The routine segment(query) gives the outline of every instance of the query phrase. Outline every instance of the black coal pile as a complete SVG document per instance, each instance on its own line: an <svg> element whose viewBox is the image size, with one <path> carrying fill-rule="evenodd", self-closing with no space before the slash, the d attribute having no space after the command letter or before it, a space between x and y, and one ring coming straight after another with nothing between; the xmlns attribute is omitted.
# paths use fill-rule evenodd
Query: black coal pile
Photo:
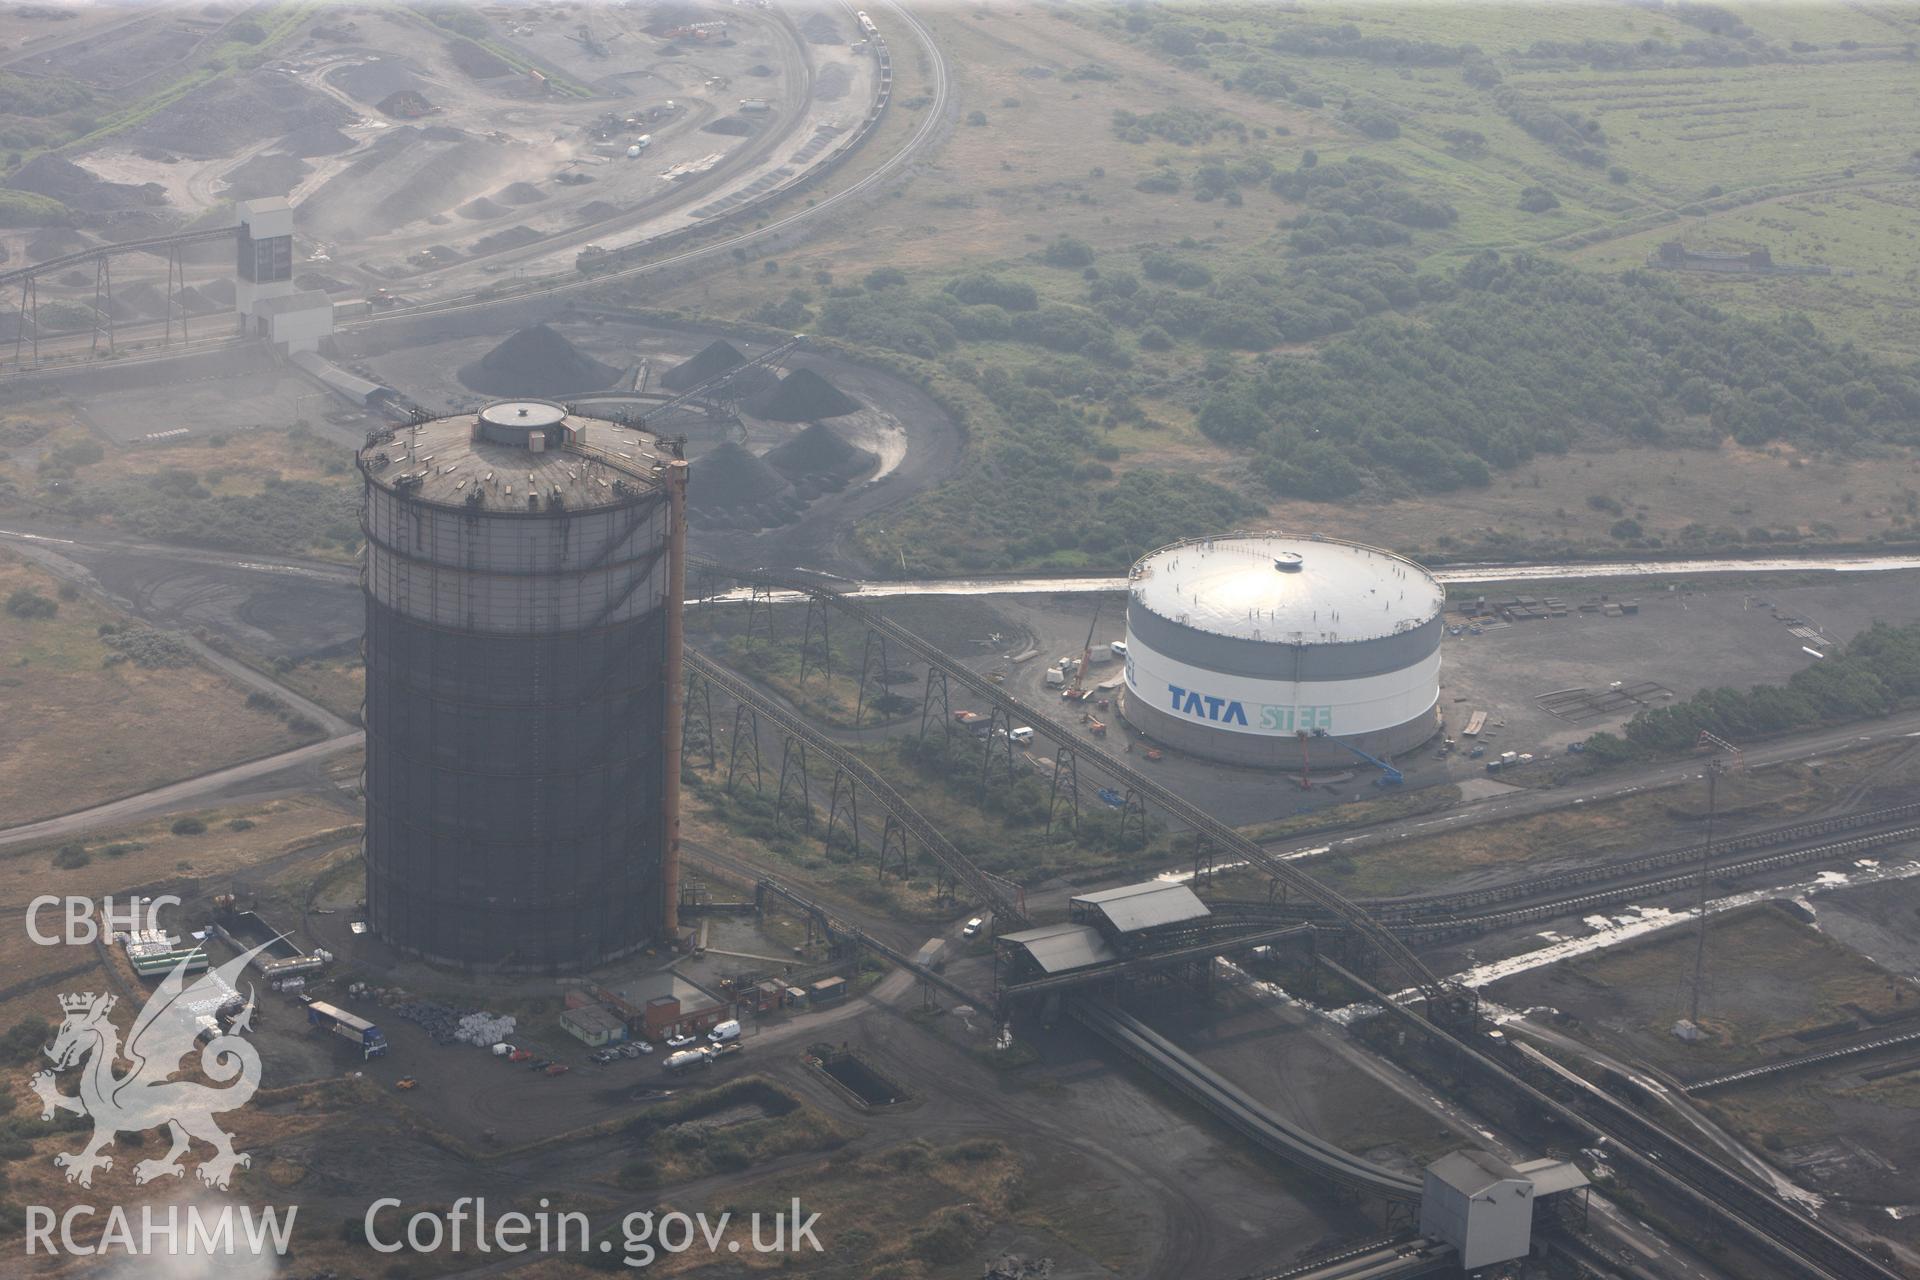
<svg viewBox="0 0 1920 1280"><path fill-rule="evenodd" d="M346 105L281 72L260 69L209 85L204 91L185 95L148 118L130 135L133 143L196 158L213 159L229 156L248 146L313 126L337 128L353 120L357 114Z"/></svg>
<svg viewBox="0 0 1920 1280"><path fill-rule="evenodd" d="M478 256L501 252L538 242L542 237L536 230L524 225L517 225L500 232L494 233L476 240L471 247L471 252Z"/></svg>
<svg viewBox="0 0 1920 1280"><path fill-rule="evenodd" d="M287 196L300 181L313 172L312 167L295 156L277 152L254 156L228 172L225 177L229 185L228 195L236 200Z"/></svg>
<svg viewBox="0 0 1920 1280"><path fill-rule="evenodd" d="M713 342L690 359L675 366L660 377L660 384L669 390L685 391L745 363L747 359L730 343L722 339Z"/></svg>
<svg viewBox="0 0 1920 1280"><path fill-rule="evenodd" d="M821 67L816 76L814 96L817 101L826 102L837 101L845 96L851 85L851 75L845 63L831 62Z"/></svg>
<svg viewBox="0 0 1920 1280"><path fill-rule="evenodd" d="M172 296L174 305L192 316L210 315L227 309L193 286L187 286L174 292Z"/></svg>
<svg viewBox="0 0 1920 1280"><path fill-rule="evenodd" d="M315 290L330 293L352 292L357 291L354 284L317 272L303 272L295 277L295 285L300 290ZM202 291L209 297L215 297L215 290L210 286L203 286ZM233 302L231 285L223 302L230 306Z"/></svg>
<svg viewBox="0 0 1920 1280"><path fill-rule="evenodd" d="M380 100L376 108L383 114L396 119L417 119L431 114L439 109L418 90L406 89L395 92Z"/></svg>
<svg viewBox="0 0 1920 1280"><path fill-rule="evenodd" d="M38 261L80 251L94 243L76 231L57 228L52 228L34 233L26 242L26 260Z"/></svg>
<svg viewBox="0 0 1920 1280"><path fill-rule="evenodd" d="M817 11L798 24L802 35L809 43L830 45L844 43L847 38L841 27L829 13Z"/></svg>
<svg viewBox="0 0 1920 1280"><path fill-rule="evenodd" d="M783 476L736 442L727 442L693 463L688 480L688 503L692 516L705 528L765 529L785 524L797 517L804 504Z"/></svg>
<svg viewBox="0 0 1920 1280"><path fill-rule="evenodd" d="M217 277L199 286L204 295L224 308L233 307L236 302L236 291L234 283L229 279L222 277ZM303 282L309 277L303 275L296 280L296 287L301 289L329 287L320 285L311 285Z"/></svg>
<svg viewBox="0 0 1920 1280"><path fill-rule="evenodd" d="M717 119L701 127L703 132L728 136L743 137L751 135L754 131L754 125L746 119L737 115L731 115Z"/></svg>
<svg viewBox="0 0 1920 1280"><path fill-rule="evenodd" d="M824 423L815 422L810 424L794 438L776 447L761 458L765 464L788 479L802 498L809 500L823 493L837 491L872 469L878 461L877 454L853 445Z"/></svg>
<svg viewBox="0 0 1920 1280"><path fill-rule="evenodd" d="M306 158L335 155L352 149L358 145L354 139L329 124L317 123L294 130L280 139L277 150L292 156Z"/></svg>
<svg viewBox="0 0 1920 1280"><path fill-rule="evenodd" d="M522 180L511 184L494 193L492 199L503 204L520 205L538 202L545 199L547 195L534 184Z"/></svg>
<svg viewBox="0 0 1920 1280"><path fill-rule="evenodd" d="M137 185L106 182L81 167L50 153L43 153L20 167L4 184L9 188L49 197L82 214L108 213L167 205L165 189L155 182Z"/></svg>
<svg viewBox="0 0 1920 1280"><path fill-rule="evenodd" d="M448 42L447 51L457 67L466 74L476 79L489 79L508 74L513 70L511 64L469 39L459 38Z"/></svg>
<svg viewBox="0 0 1920 1280"><path fill-rule="evenodd" d="M456 210L459 216L471 220L486 220L498 218L507 212L506 208L483 196L470 201Z"/></svg>
<svg viewBox="0 0 1920 1280"><path fill-rule="evenodd" d="M153 317L164 316L168 309L168 294L153 283L142 281L114 289L114 316L116 320L124 320L136 317Z"/></svg>
<svg viewBox="0 0 1920 1280"><path fill-rule="evenodd" d="M791 372L763 397L755 411L756 416L777 421L810 422L856 412L863 407L859 402L846 395L820 374L804 368Z"/></svg>
<svg viewBox="0 0 1920 1280"><path fill-rule="evenodd" d="M620 370L589 357L548 325L542 324L518 331L485 356L459 370L458 379L470 389L496 396L553 396L604 389L618 376Z"/></svg>

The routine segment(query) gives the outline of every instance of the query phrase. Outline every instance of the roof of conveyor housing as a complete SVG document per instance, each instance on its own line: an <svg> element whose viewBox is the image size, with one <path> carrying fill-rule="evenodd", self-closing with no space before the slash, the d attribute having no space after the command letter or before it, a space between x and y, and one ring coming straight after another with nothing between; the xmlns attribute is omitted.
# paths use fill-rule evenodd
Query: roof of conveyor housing
<svg viewBox="0 0 1920 1280"><path fill-rule="evenodd" d="M1208 907L1186 885L1155 882L1146 882L1075 896L1071 899L1072 903L1096 907L1117 931L1125 933L1204 918L1210 915Z"/></svg>
<svg viewBox="0 0 1920 1280"><path fill-rule="evenodd" d="M1115 962L1122 958L1093 926L1073 924L1054 924L1003 936L1002 941L1018 945L1027 951L1043 971L1049 974L1060 973L1099 964Z"/></svg>

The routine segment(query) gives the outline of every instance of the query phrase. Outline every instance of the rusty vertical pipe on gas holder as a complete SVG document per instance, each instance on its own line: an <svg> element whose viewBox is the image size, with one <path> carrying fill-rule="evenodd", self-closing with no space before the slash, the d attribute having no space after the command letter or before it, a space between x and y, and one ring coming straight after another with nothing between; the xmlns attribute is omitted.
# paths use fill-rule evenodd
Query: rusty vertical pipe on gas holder
<svg viewBox="0 0 1920 1280"><path fill-rule="evenodd" d="M669 576L666 630L665 677L666 685L662 803L666 838L662 856L663 931L667 945L677 945L679 924L678 905L680 886L681 811L680 804L684 706L684 611L687 553L686 489L689 472L688 462L678 458L667 463L666 481L669 504Z"/></svg>

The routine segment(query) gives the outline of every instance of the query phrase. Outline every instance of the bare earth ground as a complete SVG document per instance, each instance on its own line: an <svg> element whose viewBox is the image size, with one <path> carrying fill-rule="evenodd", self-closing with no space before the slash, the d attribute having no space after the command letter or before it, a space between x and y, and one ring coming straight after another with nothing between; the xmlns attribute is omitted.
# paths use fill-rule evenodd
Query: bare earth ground
<svg viewBox="0 0 1920 1280"><path fill-rule="evenodd" d="M1712 920L1708 940L1708 980L1701 1016L1710 1038L1689 1045L1669 1033L1675 1020L1688 1012L1687 986L1696 942L1692 930L1676 926L1642 943L1625 945L1495 984L1489 994L1512 1008L1548 1005L1576 1015L1596 1043L1664 1068L1683 1079L1751 1066L1795 1047L1784 1039L1849 1016L1853 1008L1886 1015L1920 998L1912 982L1883 969L1780 910L1760 907Z"/></svg>
<svg viewBox="0 0 1920 1280"><path fill-rule="evenodd" d="M99 625L130 620L83 598L61 602L57 618L25 620L0 611L0 654L6 655L0 678L0 720L11 727L0 741L0 824L11 825L142 791L209 770L291 747L302 739L269 713L247 709L243 692L200 665L145 670L131 662L102 665L112 652L96 634ZM9 555L0 560L0 598L25 587L55 598L59 581Z"/></svg>

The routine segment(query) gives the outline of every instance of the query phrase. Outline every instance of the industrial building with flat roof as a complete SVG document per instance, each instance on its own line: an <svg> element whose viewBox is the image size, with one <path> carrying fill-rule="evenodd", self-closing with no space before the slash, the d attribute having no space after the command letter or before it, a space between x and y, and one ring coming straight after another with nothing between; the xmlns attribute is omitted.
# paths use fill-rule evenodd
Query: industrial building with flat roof
<svg viewBox="0 0 1920 1280"><path fill-rule="evenodd" d="M1235 764L1298 768L1309 762L1350 765L1344 746L1380 757L1417 747L1437 730L1444 588L1419 564L1387 551L1328 538L1236 533L1163 547L1137 562L1130 573L1123 713L1128 723L1153 740L1202 757Z"/></svg>
<svg viewBox="0 0 1920 1280"><path fill-rule="evenodd" d="M358 456L365 483L366 704L366 853L368 919L375 933L403 952L471 967L551 973L577 971L677 936L680 609L684 580L684 462L652 435L542 401L517 401L374 434Z"/></svg>

